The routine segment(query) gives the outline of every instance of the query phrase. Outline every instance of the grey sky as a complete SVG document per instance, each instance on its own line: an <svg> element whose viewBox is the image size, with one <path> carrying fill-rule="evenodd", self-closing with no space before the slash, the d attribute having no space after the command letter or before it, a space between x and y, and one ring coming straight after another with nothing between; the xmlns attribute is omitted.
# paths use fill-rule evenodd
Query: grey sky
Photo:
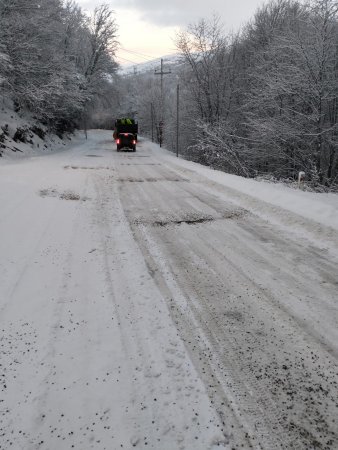
<svg viewBox="0 0 338 450"><path fill-rule="evenodd" d="M91 11L97 6L106 3L115 11L118 28L118 38L120 45L117 54L117 59L122 66L141 63L146 59L156 58L177 52L174 43L174 36L179 28L184 28L189 24L194 23L201 18L211 18L214 13L218 14L225 27L225 32L236 31L251 19L258 7L264 4L265 0L169 0L165 1L159 0L75 0L85 10Z"/></svg>
<svg viewBox="0 0 338 450"><path fill-rule="evenodd" d="M118 12L119 9L129 10L136 10L140 13L142 20L158 25L165 26L184 26L197 20L202 17L210 17L214 12L219 13L227 29L232 29L236 30L251 18L258 7L265 3L264 0L170 0L166 1L156 0L83 0L76 0L83 8L92 9L99 4L106 3Z"/></svg>

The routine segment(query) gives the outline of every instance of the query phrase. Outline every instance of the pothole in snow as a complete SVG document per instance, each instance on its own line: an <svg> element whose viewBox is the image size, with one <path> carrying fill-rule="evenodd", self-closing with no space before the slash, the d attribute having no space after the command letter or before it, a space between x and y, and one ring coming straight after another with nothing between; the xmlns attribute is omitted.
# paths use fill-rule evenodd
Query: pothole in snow
<svg viewBox="0 0 338 450"><path fill-rule="evenodd" d="M159 226L164 227L168 225L180 225L184 223L185 224L192 225L199 224L207 222L210 222L216 220L212 217L195 217L195 218L176 220L164 220L156 221L152 224L155 226Z"/></svg>
<svg viewBox="0 0 338 450"><path fill-rule="evenodd" d="M161 166L161 163L122 163L119 165L124 166Z"/></svg>
<svg viewBox="0 0 338 450"><path fill-rule="evenodd" d="M225 219L233 219L240 218L247 215L250 212L244 209L237 209L235 210L228 210L222 213L222 218Z"/></svg>
<svg viewBox="0 0 338 450"><path fill-rule="evenodd" d="M80 195L77 194L71 191L65 191L59 195L60 199L67 200L79 200L81 199Z"/></svg>
<svg viewBox="0 0 338 450"><path fill-rule="evenodd" d="M58 192L54 189L52 188L48 188L50 189L42 189L39 191L39 195L42 197L56 197L58 196Z"/></svg>
<svg viewBox="0 0 338 450"><path fill-rule="evenodd" d="M245 210L238 209L234 210L227 210L219 213L219 215L213 215L207 214L200 212L188 212L180 214L165 215L157 212L156 211L152 217L146 216L138 216L133 219L133 223L136 225L151 225L157 227L163 227L179 225L183 224L192 225L196 225L210 222L226 220L231 220L243 217L249 212Z"/></svg>
<svg viewBox="0 0 338 450"><path fill-rule="evenodd" d="M136 158L147 158L151 156L149 155L135 155L131 156L131 155L126 156L128 155L123 155L124 157L129 159Z"/></svg>
<svg viewBox="0 0 338 450"><path fill-rule="evenodd" d="M165 181L174 182L189 182L189 180L181 178L175 177L171 177L157 178L153 177L141 178L131 177L128 177L124 178L118 178L118 181L123 183L124 182L150 182L161 182Z"/></svg>
<svg viewBox="0 0 338 450"><path fill-rule="evenodd" d="M187 213L180 217L177 217L177 215L163 217L161 216L156 220L143 217L138 217L133 221L135 225L144 224L148 224L159 227L164 227L172 225L180 225L184 223L190 225L199 224L216 220L213 216L193 212L191 213Z"/></svg>
<svg viewBox="0 0 338 450"><path fill-rule="evenodd" d="M127 177L125 178L119 178L116 180L123 183L128 182L138 182L136 183L144 182L145 180L141 178Z"/></svg>
<svg viewBox="0 0 338 450"><path fill-rule="evenodd" d="M225 316L231 320L234 320L238 322L244 322L244 317L242 313L238 311L234 310L229 310L224 313L224 317Z"/></svg>
<svg viewBox="0 0 338 450"><path fill-rule="evenodd" d="M90 166L92 167L86 166L72 166L68 165L63 167L65 168L63 169L82 170L115 170L111 167L107 166Z"/></svg>
<svg viewBox="0 0 338 450"><path fill-rule="evenodd" d="M54 188L47 188L49 189L44 189L40 190L39 195L42 197L56 197L63 200L82 201L90 200L89 199L88 197L82 197L78 194L70 190L65 190L67 191L61 192L58 191Z"/></svg>

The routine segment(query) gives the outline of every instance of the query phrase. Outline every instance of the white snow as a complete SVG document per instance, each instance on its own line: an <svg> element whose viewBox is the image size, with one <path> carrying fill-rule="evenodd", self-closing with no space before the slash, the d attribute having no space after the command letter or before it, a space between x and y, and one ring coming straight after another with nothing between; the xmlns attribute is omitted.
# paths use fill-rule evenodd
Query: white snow
<svg viewBox="0 0 338 450"><path fill-rule="evenodd" d="M337 249L338 244L336 234L338 227L338 193L323 193L309 192L292 188L282 183L273 183L265 181L259 181L225 173L196 163L179 158L175 158L174 154L155 144L150 144L153 151L171 164L192 173L200 175L211 183L213 189L218 185L226 187L228 191L223 197L228 198L227 194L231 193L233 203L240 205L271 223L275 223L301 238L305 237L322 246L329 249L332 245Z"/></svg>
<svg viewBox="0 0 338 450"><path fill-rule="evenodd" d="M176 164L200 174L213 181L273 205L294 213L322 224L328 226L338 229L338 194L332 193L317 193L293 189L282 183L273 183L265 181L259 181L225 173L202 165L181 159L177 159ZM152 143L154 151L161 153L172 161L174 154Z"/></svg>
<svg viewBox="0 0 338 450"><path fill-rule="evenodd" d="M94 449L140 448L183 449L194 443L194 449L226 448L223 433L200 380L170 318L165 302L148 271L139 249L133 239L118 199L118 191L112 192L95 174L96 169L109 179L115 171L111 161L112 139L107 132L91 134L87 142L82 138L68 151L13 161L0 160L0 202L1 206L0 229L0 302L2 338L0 376L2 404L0 448L61 450L67 448ZM105 146L97 144L106 136Z"/></svg>
<svg viewBox="0 0 338 450"><path fill-rule="evenodd" d="M8 99L3 99L4 104L0 108L0 136L5 129L6 133L6 138L3 149L0 141L0 154L2 153L0 160L4 161L5 160L11 161L15 159L22 159L23 157L27 157L50 153L67 146L72 137L66 135L63 140L53 133L46 133L44 140L30 130L27 134L27 142L14 141L13 138L18 128L27 129L37 126L46 132L46 128L38 122L27 112L20 114L13 111L13 106Z"/></svg>
<svg viewBox="0 0 338 450"><path fill-rule="evenodd" d="M151 448L159 450L200 450L230 448L231 433L225 429L215 411L168 310L167 304L148 267L133 234L120 201L118 184L110 182L116 175L117 168L112 157L113 146L111 132L92 131L87 141L80 134L63 151L18 159L0 158L0 323L2 332L0 370L1 405L0 434L0 448L61 450L71 448L86 449ZM232 190L234 202L254 211L266 220L297 229L300 234L322 242L337 251L338 209L338 195L309 193L291 189L282 185L250 180L219 172L179 158L147 141L147 150L169 164L172 170L205 180L206 189L215 189L219 186Z"/></svg>

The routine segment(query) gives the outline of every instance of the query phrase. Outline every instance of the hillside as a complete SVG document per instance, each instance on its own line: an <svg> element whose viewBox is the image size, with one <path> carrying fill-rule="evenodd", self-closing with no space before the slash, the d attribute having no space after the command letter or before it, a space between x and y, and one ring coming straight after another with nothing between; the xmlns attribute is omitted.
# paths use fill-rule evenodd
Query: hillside
<svg viewBox="0 0 338 450"><path fill-rule="evenodd" d="M11 159L24 156L30 156L38 154L50 152L58 148L65 146L67 141L71 139L69 135L61 137L49 132L47 128L39 122L28 112L18 113L14 111L13 103L7 99L3 99L0 111L0 157L4 159Z"/></svg>
<svg viewBox="0 0 338 450"><path fill-rule="evenodd" d="M122 75L134 75L135 73L139 74L146 73L150 71L154 71L160 68L161 58L151 60L141 63L133 64L129 64L120 68L119 73ZM164 55L162 58L166 67L177 66L182 63L182 57L179 53L174 54Z"/></svg>

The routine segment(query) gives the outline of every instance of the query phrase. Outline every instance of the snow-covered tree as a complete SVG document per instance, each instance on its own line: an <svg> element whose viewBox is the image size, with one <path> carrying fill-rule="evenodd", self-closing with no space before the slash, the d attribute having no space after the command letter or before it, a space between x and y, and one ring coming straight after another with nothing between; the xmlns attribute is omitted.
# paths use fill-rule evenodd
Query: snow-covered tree
<svg viewBox="0 0 338 450"><path fill-rule="evenodd" d="M112 11L106 6L97 7L92 19L87 17L73 0L0 0L0 30L1 36L0 59L0 76L16 106L17 111L28 109L39 120L60 131L73 128L86 106L100 95L106 95L108 87L112 85L112 77L115 73L117 66L114 60L114 54L116 43L116 26Z"/></svg>
<svg viewBox="0 0 338 450"><path fill-rule="evenodd" d="M221 28L214 18L209 21L204 20L178 34L177 44L185 62L184 75L181 79L184 91L191 93L190 117L196 119L196 125L192 131L194 139L190 140L190 157L232 172L252 176L262 173L269 173L279 177L296 177L299 170L305 170L309 177L328 186L338 181L337 131L338 58L337 51L338 33L337 2L333 0L311 0L307 2L292 0L274 0L258 9L251 22L235 37L225 37Z"/></svg>

